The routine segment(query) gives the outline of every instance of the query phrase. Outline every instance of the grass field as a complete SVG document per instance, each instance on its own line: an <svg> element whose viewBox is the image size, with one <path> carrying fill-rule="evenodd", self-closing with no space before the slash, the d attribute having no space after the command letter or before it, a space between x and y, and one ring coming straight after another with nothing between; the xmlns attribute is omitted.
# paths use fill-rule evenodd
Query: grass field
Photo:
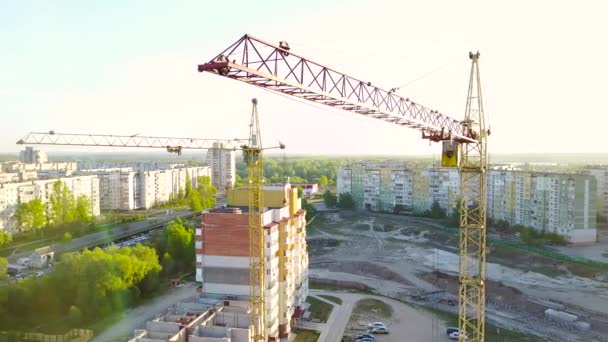
<svg viewBox="0 0 608 342"><path fill-rule="evenodd" d="M332 312L333 306L316 298L309 296L305 301L311 305L307 310L311 313L310 318L313 319L317 319L321 322L325 323Z"/></svg>
<svg viewBox="0 0 608 342"><path fill-rule="evenodd" d="M392 316L393 310L391 306L380 300L368 298L369 299L363 299L357 302L354 312L358 314L374 313L384 318L389 318Z"/></svg>
<svg viewBox="0 0 608 342"><path fill-rule="evenodd" d="M342 304L342 299L334 296L328 295L320 295L320 297L321 297L337 304L340 305Z"/></svg>
<svg viewBox="0 0 608 342"><path fill-rule="evenodd" d="M317 331L313 330L301 329L299 329L295 331L296 335L295 340L294 338L293 342L316 342L321 334Z"/></svg>

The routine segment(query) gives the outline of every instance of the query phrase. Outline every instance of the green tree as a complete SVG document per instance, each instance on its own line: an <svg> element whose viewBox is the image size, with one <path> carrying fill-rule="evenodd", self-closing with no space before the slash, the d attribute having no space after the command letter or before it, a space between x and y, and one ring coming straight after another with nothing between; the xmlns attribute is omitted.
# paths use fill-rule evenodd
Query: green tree
<svg viewBox="0 0 608 342"><path fill-rule="evenodd" d="M61 196L62 189L63 183L59 180L53 183L53 189L51 193L49 198L50 208L50 212L49 221L56 225L63 223L62 218L63 220L63 204Z"/></svg>
<svg viewBox="0 0 608 342"><path fill-rule="evenodd" d="M322 188L326 187L329 184L328 177L324 175L318 178L318 185Z"/></svg>
<svg viewBox="0 0 608 342"><path fill-rule="evenodd" d="M29 231L33 229L33 216L31 211L29 207L29 202L24 203L20 203L17 207L15 212L15 216L20 230L23 231Z"/></svg>
<svg viewBox="0 0 608 342"><path fill-rule="evenodd" d="M0 246L3 246L1 245L6 244L12 241L12 237L9 234L2 230L0 230Z"/></svg>
<svg viewBox="0 0 608 342"><path fill-rule="evenodd" d="M61 194L61 198L63 206L63 222L67 223L71 223L76 219L77 213L74 196L73 192L68 188L67 184L63 183Z"/></svg>
<svg viewBox="0 0 608 342"><path fill-rule="evenodd" d="M46 204L39 199L35 199L29 202L29 207L32 214L32 228L36 230L43 228L47 224L46 208Z"/></svg>
<svg viewBox="0 0 608 342"><path fill-rule="evenodd" d="M192 228L186 227L181 219L177 219L170 222L167 226L164 238L160 239L160 245L158 249L159 253L163 253L168 252L175 262L176 271L191 271L194 267L195 254L194 245L194 231Z"/></svg>
<svg viewBox="0 0 608 342"><path fill-rule="evenodd" d="M76 200L75 215L75 220L83 223L87 223L92 221L92 202L88 196L84 195L79 195Z"/></svg>
<svg viewBox="0 0 608 342"><path fill-rule="evenodd" d="M168 252L165 252L162 259L161 264L163 273L167 276L172 276L175 272L175 262L174 260Z"/></svg>
<svg viewBox="0 0 608 342"><path fill-rule="evenodd" d="M82 319L82 312L77 306L71 305L68 312L68 317L73 326L77 326L81 323Z"/></svg>
<svg viewBox="0 0 608 342"><path fill-rule="evenodd" d="M442 208L438 202L439 201L434 201L431 208L430 212L430 216L431 218L440 219L446 218L446 214L445 209Z"/></svg>
<svg viewBox="0 0 608 342"><path fill-rule="evenodd" d="M303 196L303 188L301 186L297 186L297 194L298 198L302 198Z"/></svg>
<svg viewBox="0 0 608 342"><path fill-rule="evenodd" d="M19 204L16 210L15 215L20 229L24 231L34 231L40 229L45 225L46 221L46 205L39 199L34 199L34 200L27 202Z"/></svg>
<svg viewBox="0 0 608 342"><path fill-rule="evenodd" d="M186 197L190 197L190 194L192 190L192 181L189 173L187 169L186 171L185 190L185 195Z"/></svg>
<svg viewBox="0 0 608 342"><path fill-rule="evenodd" d="M215 205L216 201L216 197L217 190L211 183L211 178L208 176L201 176L197 178L197 190L199 194L201 204L203 209L211 208Z"/></svg>
<svg viewBox="0 0 608 342"><path fill-rule="evenodd" d="M67 184L58 179L53 185L53 189L49 197L50 211L49 221L54 225L60 225L66 223L70 223L74 221L78 215L75 198L73 192L68 188Z"/></svg>
<svg viewBox="0 0 608 342"><path fill-rule="evenodd" d="M306 211L306 215L305 217L307 221L311 219L316 215L316 210L306 199L302 199L302 208Z"/></svg>
<svg viewBox="0 0 608 342"><path fill-rule="evenodd" d="M331 192L328 190L326 190L323 194L323 199L324 203L327 208L334 208L338 202L336 195Z"/></svg>
<svg viewBox="0 0 608 342"><path fill-rule="evenodd" d="M337 204L339 208L346 209L351 209L355 207L355 204L352 195L349 193L340 193L338 197L338 202Z"/></svg>
<svg viewBox="0 0 608 342"><path fill-rule="evenodd" d="M64 232L63 239L64 241L68 242L72 240L72 234L70 232L66 232L65 234Z"/></svg>
<svg viewBox="0 0 608 342"><path fill-rule="evenodd" d="M184 188L183 190L183 188L179 188L177 197L179 201L180 200L181 200L185 198Z"/></svg>
<svg viewBox="0 0 608 342"><path fill-rule="evenodd" d="M0 280L3 280L7 278L8 261L6 258L0 257Z"/></svg>
<svg viewBox="0 0 608 342"><path fill-rule="evenodd" d="M193 212L199 212L203 210L203 208L201 202L200 193L196 190L191 190L190 193L190 207Z"/></svg>

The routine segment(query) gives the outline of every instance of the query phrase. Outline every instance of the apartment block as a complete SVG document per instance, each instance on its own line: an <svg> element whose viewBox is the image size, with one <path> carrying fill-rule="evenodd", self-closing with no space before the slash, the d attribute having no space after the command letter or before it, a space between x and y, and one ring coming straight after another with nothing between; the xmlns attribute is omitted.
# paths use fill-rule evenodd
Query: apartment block
<svg viewBox="0 0 608 342"><path fill-rule="evenodd" d="M488 217L495 220L503 220L512 224L518 224L544 231L554 232L567 237L573 243L584 243L596 241L596 211L608 213L608 169L592 169L589 173L595 176L579 174L564 174L516 171L501 169L488 171L487 194ZM429 167L425 168L411 167L407 164L385 163L359 163L340 167L337 180L339 193L347 192L352 194L356 208L377 211L398 211L418 213L429 210L435 202L450 215L460 199L460 176L456 168Z"/></svg>
<svg viewBox="0 0 608 342"><path fill-rule="evenodd" d="M26 163L35 163L33 164L47 163L48 159L46 152L38 149L34 149L33 147L26 147L24 151L20 151L20 161Z"/></svg>
<svg viewBox="0 0 608 342"><path fill-rule="evenodd" d="M76 162L53 162L31 163L26 163L19 161L8 161L0 163L1 171L7 173L18 173L26 171L34 171L44 176L48 176L59 175L64 177L69 176L75 171L77 170L78 166Z"/></svg>
<svg viewBox="0 0 608 342"><path fill-rule="evenodd" d="M211 168L213 185L220 191L233 188L236 178L235 151L231 148L224 146L224 144L219 142L214 142L212 148L208 150L207 161Z"/></svg>
<svg viewBox="0 0 608 342"><path fill-rule="evenodd" d="M190 168L182 168L161 170L138 172L137 185L134 190L141 203L138 208L149 208L157 204L167 202L171 196L177 197L179 191L185 189L186 177L186 173L191 179L192 187L197 188L197 178L201 176L211 176L212 182L214 181L209 167L194 167Z"/></svg>
<svg viewBox="0 0 608 342"><path fill-rule="evenodd" d="M289 337L294 323L302 312L308 291L308 257L306 241L306 227L305 212L301 207L301 200L297 196L297 191L288 184L264 186L264 201L267 207L263 214L266 282L265 295L267 333L271 342ZM202 216L202 223L196 230L196 279L201 282L200 292L205 294L249 296L249 250L248 203L249 189L242 189L229 190L227 207L214 209L204 212Z"/></svg>
<svg viewBox="0 0 608 342"><path fill-rule="evenodd" d="M75 177L68 177L56 179L8 183L0 184L0 230L5 230L13 233L17 228L14 216L15 210L20 203L25 203L35 199L40 199L44 203L48 203L53 190L53 184L58 180L63 181L73 193L75 197L85 195L91 199L91 210L93 217L100 214L99 180L96 176L79 176Z"/></svg>
<svg viewBox="0 0 608 342"><path fill-rule="evenodd" d="M608 219L608 166L589 166L586 171L587 174L589 174L595 178L597 186L597 213L603 217L604 219Z"/></svg>
<svg viewBox="0 0 608 342"><path fill-rule="evenodd" d="M100 197L101 209L108 210L131 210L150 207L168 201L172 195L177 196L180 190L184 191L187 177L190 177L192 187L196 189L198 176L210 176L210 167L192 167L190 168L179 168L149 171L135 171L131 168L92 169L79 171L80 174L94 174L100 179Z"/></svg>
<svg viewBox="0 0 608 342"><path fill-rule="evenodd" d="M423 212L430 209L435 201L450 214L458 200L459 188L459 176L456 169L448 168L424 168L414 167L406 163L359 163L340 167L338 171L337 184L338 193L351 193L357 208L378 211Z"/></svg>
<svg viewBox="0 0 608 342"><path fill-rule="evenodd" d="M590 175L491 170L488 175L488 216L496 220L503 220L512 225L521 225L566 236L571 243L587 243L596 242L597 187L595 178Z"/></svg>

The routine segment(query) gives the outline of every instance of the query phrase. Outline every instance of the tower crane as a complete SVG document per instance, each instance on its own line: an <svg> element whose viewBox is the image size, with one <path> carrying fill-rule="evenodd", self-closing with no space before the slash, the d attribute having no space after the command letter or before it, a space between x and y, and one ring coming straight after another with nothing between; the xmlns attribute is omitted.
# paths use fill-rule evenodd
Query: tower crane
<svg viewBox="0 0 608 342"><path fill-rule="evenodd" d="M276 45L246 34L208 62L198 65L198 72L207 72L246 83L288 96L339 109L419 130L423 138L435 142L443 142L445 166L458 166L460 179L459 296L459 317L460 341L484 341L485 332L486 226L486 206L487 138L491 131L485 127L479 69L479 53L469 53L471 68L464 120L458 120L395 94L395 88L388 91L382 89L369 82L352 77L293 53L288 43L283 41Z"/></svg>
<svg viewBox="0 0 608 342"><path fill-rule="evenodd" d="M30 132L16 143L22 145L90 146L94 147L159 148L165 149L171 153L181 154L183 149L207 150L213 148L213 142L220 142L230 150L242 150L248 172L249 186L248 216L250 292L250 328L252 339L256 341L266 341L264 294L265 282L264 227L262 219L264 210L263 191L263 150L276 149L285 149L285 145L280 142L278 146L266 147L262 146L257 107L258 99L252 99L252 108L249 139L212 139L190 138L161 137L134 135L129 136L119 135L58 133L53 131L45 132Z"/></svg>

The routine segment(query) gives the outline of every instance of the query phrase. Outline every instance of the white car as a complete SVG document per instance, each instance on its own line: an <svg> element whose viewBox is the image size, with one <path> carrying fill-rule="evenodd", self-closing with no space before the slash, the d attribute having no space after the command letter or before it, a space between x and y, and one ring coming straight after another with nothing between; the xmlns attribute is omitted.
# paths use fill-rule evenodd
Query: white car
<svg viewBox="0 0 608 342"><path fill-rule="evenodd" d="M376 322L372 323L369 323L368 325L368 329L379 328L386 328L386 326L381 322Z"/></svg>
<svg viewBox="0 0 608 342"><path fill-rule="evenodd" d="M376 327L371 329L371 333L378 334L389 334L389 332L388 328L384 327Z"/></svg>
<svg viewBox="0 0 608 342"><path fill-rule="evenodd" d="M460 335L459 331L455 331L449 334L449 338L453 340L458 340L460 336ZM463 334L464 340L465 340L469 339L467 338L466 334Z"/></svg>

